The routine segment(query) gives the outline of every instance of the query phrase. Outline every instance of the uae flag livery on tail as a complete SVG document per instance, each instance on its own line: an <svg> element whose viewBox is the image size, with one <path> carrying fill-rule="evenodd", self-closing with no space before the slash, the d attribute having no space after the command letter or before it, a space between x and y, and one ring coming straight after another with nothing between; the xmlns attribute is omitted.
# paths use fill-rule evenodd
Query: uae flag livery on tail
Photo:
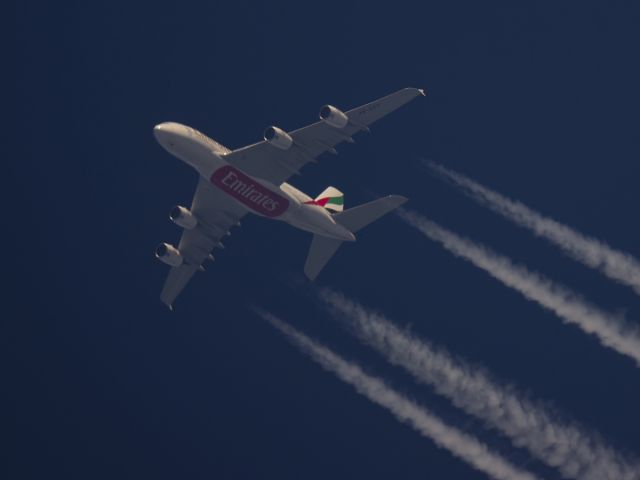
<svg viewBox="0 0 640 480"><path fill-rule="evenodd" d="M312 201L305 203L309 203L321 206L329 210L336 212L342 212L344 205L344 194L334 187L328 187L319 195Z"/></svg>

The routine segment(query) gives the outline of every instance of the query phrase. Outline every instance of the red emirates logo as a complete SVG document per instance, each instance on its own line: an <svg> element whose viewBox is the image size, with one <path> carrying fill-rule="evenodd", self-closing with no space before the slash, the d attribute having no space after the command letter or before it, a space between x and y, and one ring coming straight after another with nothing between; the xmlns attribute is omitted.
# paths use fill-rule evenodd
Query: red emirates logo
<svg viewBox="0 0 640 480"><path fill-rule="evenodd" d="M271 191L239 170L229 165L225 165L214 172L210 179L212 183L244 205L262 215L269 217L276 217L282 215L287 209L289 205L289 201L285 198Z"/></svg>

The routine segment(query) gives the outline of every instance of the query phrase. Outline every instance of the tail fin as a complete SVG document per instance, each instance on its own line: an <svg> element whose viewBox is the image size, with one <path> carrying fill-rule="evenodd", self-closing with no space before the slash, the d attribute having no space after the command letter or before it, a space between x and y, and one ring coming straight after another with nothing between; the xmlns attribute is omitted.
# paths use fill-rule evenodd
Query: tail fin
<svg viewBox="0 0 640 480"><path fill-rule="evenodd" d="M356 232L406 202L407 198L396 195L390 195L333 215L334 220L352 232ZM303 272L309 279L314 280L334 254L342 243L342 241L314 234Z"/></svg>
<svg viewBox="0 0 640 480"><path fill-rule="evenodd" d="M344 205L344 194L334 187L329 186L323 192L314 199L314 203L327 209L337 212L342 212Z"/></svg>

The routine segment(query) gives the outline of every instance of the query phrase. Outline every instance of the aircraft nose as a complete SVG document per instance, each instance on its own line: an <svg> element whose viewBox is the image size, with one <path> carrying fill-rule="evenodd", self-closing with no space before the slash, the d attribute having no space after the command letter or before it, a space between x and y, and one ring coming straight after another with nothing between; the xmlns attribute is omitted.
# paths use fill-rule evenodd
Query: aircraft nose
<svg viewBox="0 0 640 480"><path fill-rule="evenodd" d="M164 147L170 149L174 147L179 138L183 137L183 130L181 125L171 122L164 122L155 126L153 130L156 140Z"/></svg>
<svg viewBox="0 0 640 480"><path fill-rule="evenodd" d="M159 140L160 140L165 137L170 133L171 128L169 123L166 122L156 125L153 130L155 138Z"/></svg>
<svg viewBox="0 0 640 480"><path fill-rule="evenodd" d="M162 137L166 129L165 128L165 123L161 123L153 127L153 136L156 137L156 140L161 143Z"/></svg>

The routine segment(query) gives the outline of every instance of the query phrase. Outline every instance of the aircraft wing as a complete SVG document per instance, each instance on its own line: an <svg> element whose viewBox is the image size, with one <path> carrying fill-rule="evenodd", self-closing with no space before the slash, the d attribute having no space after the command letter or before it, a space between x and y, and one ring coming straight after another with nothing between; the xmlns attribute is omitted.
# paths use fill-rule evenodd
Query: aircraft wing
<svg viewBox="0 0 640 480"><path fill-rule="evenodd" d="M293 145L287 150L280 149L271 144L266 140L234 151L225 155L225 159L248 174L271 182L276 185L280 185L293 175L298 174L303 166L310 162L315 162L315 158L327 151L335 153L334 147L342 141L352 141L351 136L363 130L368 131L368 126L420 95L424 95L423 90L412 88L405 88L375 101L354 109L345 112L350 122L343 128L335 128L322 121L320 121L289 133L293 140Z"/></svg>
<svg viewBox="0 0 640 480"><path fill-rule="evenodd" d="M229 231L232 226L237 225L239 221L247 212L245 208L237 204L221 191L200 177L190 210L198 220L197 226L190 230L184 229L178 248L185 262L179 267L172 267L167 278L161 293L161 301L170 307L176 298L184 288L194 274L216 246L221 246L220 241Z"/></svg>

